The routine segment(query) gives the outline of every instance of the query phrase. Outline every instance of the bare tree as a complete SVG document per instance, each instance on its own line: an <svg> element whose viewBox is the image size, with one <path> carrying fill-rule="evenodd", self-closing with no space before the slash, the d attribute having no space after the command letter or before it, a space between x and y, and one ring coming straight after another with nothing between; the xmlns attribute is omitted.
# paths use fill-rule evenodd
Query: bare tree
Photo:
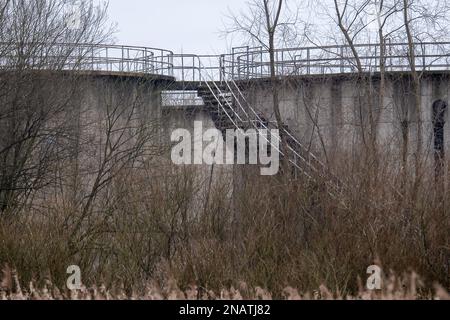
<svg viewBox="0 0 450 320"><path fill-rule="evenodd" d="M334 0L335 17L336 23L344 38L346 45L350 48L352 57L356 68L357 74L356 82L359 88L359 109L360 121L362 128L361 132L363 142L365 146L370 145L367 149L371 154L370 158L376 162L377 156L377 119L374 108L374 94L372 84L372 77L367 68L362 60L360 51L358 51L357 44L358 39L367 34L367 27L372 22L370 17L367 19L367 12L373 4L371 0L355 1L343 1ZM366 136L365 122L363 114L365 110L368 114L369 130L369 142ZM382 100L379 101L382 105Z"/></svg>
<svg viewBox="0 0 450 320"><path fill-rule="evenodd" d="M226 32L236 34L243 37L253 44L262 46L269 54L270 81L272 97L273 109L277 125L280 129L284 127L282 116L280 109L280 80L277 73L277 61L276 52L278 46L294 45L300 42L300 33L298 32L299 22L299 9L292 6L289 0L252 0L247 2L247 6L248 12L242 12L238 15L234 14L230 14L231 25ZM281 135L281 152L286 155L288 149L286 135ZM287 169L288 161L287 156L283 158L283 167Z"/></svg>
<svg viewBox="0 0 450 320"><path fill-rule="evenodd" d="M70 226L73 249L75 251L75 243L80 243L108 219L105 208L113 207L117 195L111 194L116 178L128 172L144 170L146 164L165 152L166 148L164 144L159 142L159 135L160 127L159 118L150 114L150 106L146 101L145 96L152 87L152 81L144 79L118 79L92 84L99 103L98 105L88 105L88 118L83 120L80 128L79 153L75 156L81 163L77 164L82 185L76 190L77 198L75 205L79 210L79 214L68 217L67 226ZM93 215L100 223L92 224Z"/></svg>
<svg viewBox="0 0 450 320"><path fill-rule="evenodd" d="M450 17L450 5L445 1L435 1L431 2L424 0L403 0L401 4L402 24L407 44L407 54L412 84L412 91L414 99L414 108L416 116L417 136L417 142L415 154L415 177L412 197L414 202L417 198L417 194L422 181L424 156L423 125L422 94L422 77L428 66L425 57L423 63L418 67L417 54L426 55L426 47L421 46L423 42L441 41L448 38L448 20ZM431 65L434 62L430 61Z"/></svg>
<svg viewBox="0 0 450 320"><path fill-rule="evenodd" d="M316 3L340 31L340 36L336 36L333 28L327 31L330 39L337 43L344 42L350 50L350 55L345 54L341 59L351 58L349 62L354 65L356 71L361 79L365 79L363 87L363 96L368 97L368 113L373 141L376 141L376 125L378 121L374 114L374 91L370 72L374 70L379 71L380 83L378 90L378 106L380 110L384 107L384 102L386 95L386 77L387 69L386 58L388 48L407 58L409 69L405 72L410 74L412 81L411 91L414 97L414 111L417 120L416 175L420 171L421 163L420 158L423 153L423 123L421 105L421 79L423 72L432 61L426 61L423 57L424 65L417 66L417 55L424 53L423 42L441 41L447 37L449 5L446 1L405 0L330 0ZM410 113L404 112L401 117L401 123L403 140L402 149L402 167L406 169L409 149ZM374 52L362 52L358 45L367 43L376 44L378 50ZM407 43L404 52L398 47L391 47L390 42ZM315 45L320 46L319 36L314 37L308 37ZM371 58L367 59L368 56L377 54ZM377 64L373 65L374 60Z"/></svg>
<svg viewBox="0 0 450 320"><path fill-rule="evenodd" d="M416 54L415 43L411 27L410 6L410 0L403 0L403 6L402 8L404 25L407 38L408 48L408 59L410 67L413 84L414 105L417 119L417 142L415 170L415 179L413 195L417 193L417 188L419 187L421 174L422 162L421 162L423 150L423 139L422 108L421 83L416 66Z"/></svg>
<svg viewBox="0 0 450 320"><path fill-rule="evenodd" d="M75 27L69 25L70 13L66 9L70 1L62 0L10 0L0 2L0 62L2 71L0 73L0 98L2 102L0 109L0 124L2 136L0 143L0 212L12 210L25 203L34 192L51 183L54 177L51 171L55 162L64 155L70 156L66 153L69 143L67 134L71 121L61 121L78 90L77 80L80 74L65 72L82 69L87 57L91 54L93 47L80 45L87 43L94 45L101 42L110 41L112 29L107 24L106 5L97 6L88 0L78 1L78 15Z"/></svg>

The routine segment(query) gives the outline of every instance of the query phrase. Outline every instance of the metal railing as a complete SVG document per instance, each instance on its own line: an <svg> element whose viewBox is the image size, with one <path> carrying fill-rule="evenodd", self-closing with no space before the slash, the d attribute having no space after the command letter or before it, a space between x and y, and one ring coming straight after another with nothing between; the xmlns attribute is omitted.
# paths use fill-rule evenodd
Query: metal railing
<svg viewBox="0 0 450 320"><path fill-rule="evenodd" d="M72 70L95 71L127 73L150 74L169 76L173 76L173 52L167 50L155 48L131 46L111 45L77 44L63 43L54 44L38 43L15 44L5 43L0 43L0 68L7 69L22 67L31 69Z"/></svg>
<svg viewBox="0 0 450 320"><path fill-rule="evenodd" d="M206 55L184 54L173 54L173 74L178 81L185 82L199 82L202 78L202 71L208 73L208 79L212 79L215 81L222 81L226 72L223 68L222 61L222 55Z"/></svg>
<svg viewBox="0 0 450 320"><path fill-rule="evenodd" d="M217 108L219 113L223 113L233 125L236 130L243 132L244 129L252 128L259 132L262 130L267 130L268 136L262 134L261 138L265 139L270 146L271 150L278 152L281 157L285 157L287 161L297 173L298 171L309 180L315 180L314 176L321 179L326 178L328 174L326 166L309 150L302 145L286 128L280 128L272 123L261 117L260 113L248 102L246 97L237 84L232 78L228 79L224 78L220 87L202 63L200 56L197 56L199 76L201 81L206 87L217 103ZM325 179L330 196L337 197L343 184L336 179ZM281 145L282 145L281 136L274 134L274 131L268 129L278 129L280 134L286 136L291 141L288 145L286 150L282 150ZM233 99L220 99L228 95Z"/></svg>
<svg viewBox="0 0 450 320"><path fill-rule="evenodd" d="M277 76L321 75L354 73L358 72L357 60L350 46L325 46L319 47L290 48L275 50L275 71ZM259 47L255 48L243 47L234 49L231 55L224 55L225 59L221 63L228 77L238 80L270 77L270 62L269 51ZM385 47L385 55L381 57L381 46L377 44L370 44L354 45L361 64L363 72L379 72L383 58L386 72L390 72L411 70L408 43L392 43L388 42ZM450 70L450 42L424 42L415 44L415 64L418 71L433 71Z"/></svg>
<svg viewBox="0 0 450 320"><path fill-rule="evenodd" d="M200 56L183 54L174 56L174 74L178 81L199 81L200 72L197 57L200 60L215 81L222 81L227 79L240 80L246 80L270 77L270 58L269 51L261 47L238 47L232 49L231 53L219 55ZM339 46L323 46L296 48L287 48L275 50L275 71L277 77L313 75L349 74L358 72L357 60L350 46L343 45ZM354 46L363 71L371 73L379 72L384 60L385 72L406 71L410 70L409 47L407 43L395 43L387 42L384 49L384 56L381 56L381 46L377 44L359 44ZM450 70L450 42L424 42L415 44L415 64L418 71L443 71Z"/></svg>
<svg viewBox="0 0 450 320"><path fill-rule="evenodd" d="M205 106L204 102L202 98L198 96L198 92L194 90L184 90L182 91L178 90L172 91L169 90L161 92L161 101L163 107L186 107Z"/></svg>
<svg viewBox="0 0 450 320"><path fill-rule="evenodd" d="M269 51L261 47L243 47L233 48L229 54L213 55L176 54L171 51L162 49L145 47L112 45L76 44L14 44L0 43L0 68L7 69L22 65L32 68L58 68L80 70L147 74L169 76L183 82L201 82L201 69L209 74L208 78L212 81L223 81L227 79L242 80L265 78L270 76L270 66ZM354 73L358 71L356 59L350 46L332 46L293 48L275 50L275 68L277 76L322 75ZM450 42L424 42L415 44L415 63L419 71L433 71L450 70ZM411 70L407 43L388 43L385 47L384 64L387 72ZM362 44L355 47L364 72L379 72L382 60L380 44Z"/></svg>
<svg viewBox="0 0 450 320"><path fill-rule="evenodd" d="M223 81L228 79L243 80L266 78L270 76L270 58L269 51L261 47L238 47L232 49L231 53L219 55L207 55L177 54L173 55L173 74L178 81L187 82L192 82L200 81L200 63L204 66L203 70L208 72L214 81ZM287 48L275 50L275 71L277 77L311 75L349 74L358 72L357 60L350 46L343 45L339 46L332 46L293 48ZM394 43L388 42L384 49L384 56L381 56L381 46L377 44L360 44L354 46L361 65L362 71L372 73L380 71L383 60L386 72L405 71L410 70L409 47L407 43ZM424 42L415 44L415 64L418 71L443 71L450 70L450 42Z"/></svg>

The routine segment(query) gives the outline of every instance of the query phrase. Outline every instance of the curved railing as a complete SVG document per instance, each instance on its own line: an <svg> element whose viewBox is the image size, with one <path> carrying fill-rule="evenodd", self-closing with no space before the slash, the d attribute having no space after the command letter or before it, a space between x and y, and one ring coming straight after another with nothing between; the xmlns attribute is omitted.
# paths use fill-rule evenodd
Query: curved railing
<svg viewBox="0 0 450 320"><path fill-rule="evenodd" d="M96 71L127 73L150 74L166 76L173 76L173 65L172 60L173 52L164 49L133 46L94 44L75 44L65 43L61 44L31 43L22 44L0 43L0 65L1 69L15 68L22 66L33 69L54 69Z"/></svg>
<svg viewBox="0 0 450 320"><path fill-rule="evenodd" d="M384 60L385 72L406 71L411 71L409 56L409 45L405 43L389 43L385 44L383 56L380 44L363 44L354 46L361 65L362 70L358 70L358 63L351 46L333 46L290 48L275 50L275 68L277 76L322 75L355 73L359 71L366 72L379 72ZM270 60L269 51L260 47L254 48L242 47L233 49L232 54L224 56L221 64L226 67L222 68L227 72L226 76L239 80L270 77ZM415 63L417 71L439 71L450 70L450 42L424 42L415 44Z"/></svg>
<svg viewBox="0 0 450 320"><path fill-rule="evenodd" d="M243 80L266 78L270 76L270 60L269 51L261 47L240 47L232 49L231 53L219 55L207 55L177 54L173 55L173 64L175 78L180 81L200 81L200 60L204 70L211 74L215 81L222 81L228 79ZM310 75L350 74L358 72L358 64L351 46L322 46L295 48L288 48L275 50L275 70L278 77ZM388 42L385 46L384 55L381 54L381 46L377 44L359 44L354 46L361 65L362 72L379 72L383 61L386 72L405 71L411 71L408 43L394 43ZM450 42L424 42L415 44L415 63L417 71L445 71L450 70Z"/></svg>
<svg viewBox="0 0 450 320"><path fill-rule="evenodd" d="M175 54L169 50L145 47L114 45L74 44L0 44L0 69L16 68L21 65L33 68L51 69L56 68L93 71L148 74L174 77L177 81L188 82L201 82L201 69L206 72L216 81L222 81L226 79L244 80L270 77L270 65L269 52L261 47L252 48L248 47L233 48L231 53L218 55ZM356 58L350 46L318 46L310 47L280 49L275 51L275 67L277 76L322 75L354 73L358 71ZM381 48L379 44L361 44L354 47L358 55L363 72L379 72L382 60L387 72L411 70L408 55L408 43L388 43L385 47L385 56L380 56ZM424 42L415 44L415 62L418 71L435 71L450 70L450 42Z"/></svg>

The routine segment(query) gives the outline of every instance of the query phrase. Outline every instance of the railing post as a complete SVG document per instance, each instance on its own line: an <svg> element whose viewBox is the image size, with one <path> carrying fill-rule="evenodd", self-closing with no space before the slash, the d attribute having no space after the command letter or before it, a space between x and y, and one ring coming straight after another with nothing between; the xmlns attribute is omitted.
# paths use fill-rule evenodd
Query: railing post
<svg viewBox="0 0 450 320"><path fill-rule="evenodd" d="M225 70L224 69L224 65L225 55L221 55L219 58L219 77L221 85L224 80L224 74Z"/></svg>
<svg viewBox="0 0 450 320"><path fill-rule="evenodd" d="M426 69L426 45L423 45L422 56L423 63L423 67L422 71L425 71Z"/></svg>
<svg viewBox="0 0 450 320"><path fill-rule="evenodd" d="M251 59L252 60L251 63L251 77L254 77L256 72L255 65L255 56L253 52Z"/></svg>
<svg viewBox="0 0 450 320"><path fill-rule="evenodd" d="M232 63L231 67L232 71L231 75L233 80L235 79L235 63L234 59L235 59L234 53L232 54L231 65Z"/></svg>
<svg viewBox="0 0 450 320"><path fill-rule="evenodd" d="M143 55L143 66L144 72L148 72L148 53L147 48L144 48Z"/></svg>
<svg viewBox="0 0 450 320"><path fill-rule="evenodd" d="M106 67L107 71L111 72L112 70L112 65L110 68L109 63L109 49L110 48L106 47Z"/></svg>
<svg viewBox="0 0 450 320"><path fill-rule="evenodd" d="M311 49L309 48L307 48L307 74L310 75L311 73L311 51L310 53Z"/></svg>
<svg viewBox="0 0 450 320"><path fill-rule="evenodd" d="M192 60L193 74L193 80L195 83L195 69L196 71L195 64L195 58L193 55Z"/></svg>
<svg viewBox="0 0 450 320"><path fill-rule="evenodd" d="M263 47L260 47L260 53L261 51L260 58L261 56L260 63L260 68L261 72L260 76L262 79L264 72L264 64L263 62L264 58L263 51Z"/></svg>
<svg viewBox="0 0 450 320"><path fill-rule="evenodd" d="M344 58L344 48L342 45L340 48L340 71L341 73L345 73Z"/></svg>
<svg viewBox="0 0 450 320"><path fill-rule="evenodd" d="M90 58L91 62L90 60L91 64L91 68L93 71L94 67L94 63L93 52L93 46L91 46L90 55L91 53L91 60Z"/></svg>
<svg viewBox="0 0 450 320"><path fill-rule="evenodd" d="M157 59L155 59L155 55L153 51L152 51L148 53L149 57L146 58L148 64L147 65L148 72L153 74L156 73L155 66L156 62L157 64ZM163 54L163 52L161 52L161 60L164 61ZM163 70L162 72L164 72Z"/></svg>
<svg viewBox="0 0 450 320"><path fill-rule="evenodd" d="M119 65L119 71L123 72L124 68L124 48L122 47L120 47L121 51L121 59Z"/></svg>
<svg viewBox="0 0 450 320"><path fill-rule="evenodd" d="M236 63L237 73L237 79L241 79L241 61L240 56L237 56L236 61L237 59Z"/></svg>
<svg viewBox="0 0 450 320"><path fill-rule="evenodd" d="M127 50L127 72L130 72L131 71L130 64L130 52L128 47Z"/></svg>
<svg viewBox="0 0 450 320"><path fill-rule="evenodd" d="M181 58L181 62L182 74L182 80L183 86L185 81L185 76L184 61L184 57L182 54Z"/></svg>
<svg viewBox="0 0 450 320"><path fill-rule="evenodd" d="M246 55L247 53L247 79L250 79L250 59L249 52L249 48L247 45L246 49L247 51Z"/></svg>
<svg viewBox="0 0 450 320"><path fill-rule="evenodd" d="M232 52L231 63L231 67L232 71L231 72L231 76L234 81L235 77L235 51L233 47Z"/></svg>

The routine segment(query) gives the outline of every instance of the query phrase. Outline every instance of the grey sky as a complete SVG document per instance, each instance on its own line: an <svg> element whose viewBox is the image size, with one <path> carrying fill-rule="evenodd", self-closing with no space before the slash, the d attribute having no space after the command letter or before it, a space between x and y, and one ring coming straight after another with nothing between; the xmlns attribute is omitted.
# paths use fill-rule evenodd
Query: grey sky
<svg viewBox="0 0 450 320"><path fill-rule="evenodd" d="M224 14L228 13L228 8L235 11L245 8L245 0L124 0L110 0L109 11L110 20L117 22L119 31L116 35L117 44L136 45L164 48L178 52L204 54L216 54L226 52L227 45L226 41L220 37L219 31L223 29Z"/></svg>

